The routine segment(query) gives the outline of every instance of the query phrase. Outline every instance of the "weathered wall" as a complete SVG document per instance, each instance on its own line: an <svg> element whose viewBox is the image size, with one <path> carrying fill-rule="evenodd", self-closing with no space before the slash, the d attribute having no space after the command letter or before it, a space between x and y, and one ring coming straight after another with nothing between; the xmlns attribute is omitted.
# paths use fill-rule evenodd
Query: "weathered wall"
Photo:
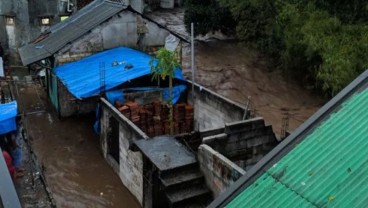
<svg viewBox="0 0 368 208"><path fill-rule="evenodd" d="M107 138L109 126L109 117L114 116L119 122L119 135L120 161L119 168L120 169L116 170L116 165L112 165L113 167L115 166L115 170L118 174L124 185L128 188L131 193L135 196L142 206L144 205L143 198L143 162L142 155L139 151L135 152L131 150L132 145L135 140L142 139L148 139L148 136L134 125L131 121L118 112L116 108L112 106L109 102L102 98L101 101L102 112L101 123L101 133L100 137L105 158L107 159L110 164L116 163L113 159L109 158L107 152Z"/></svg>
<svg viewBox="0 0 368 208"><path fill-rule="evenodd" d="M98 102L98 98L92 98L84 100L77 100L67 89L61 82L58 78L58 92L59 108L59 112L61 117L66 117L77 114L84 114L89 113L96 110L97 102Z"/></svg>
<svg viewBox="0 0 368 208"><path fill-rule="evenodd" d="M130 0L130 6L135 10L141 13L143 13L145 4L144 1L145 0Z"/></svg>
<svg viewBox="0 0 368 208"><path fill-rule="evenodd" d="M90 54L120 46L124 46L137 49L144 50L149 47L165 44L165 38L169 35L168 31L158 27L157 25L128 10L124 10L107 21L93 29L87 34L78 39L71 44L67 45L56 54L56 60L62 63L66 58L74 56L84 57Z"/></svg>
<svg viewBox="0 0 368 208"><path fill-rule="evenodd" d="M60 21L59 14L65 14L65 10L59 7L64 3L60 0L29 0L29 10L28 8L30 23L30 39L32 40L36 38L40 33L42 31L42 27L40 23L40 19L41 17L45 17L47 16L51 18L51 25L58 23ZM75 1L71 0L71 3Z"/></svg>
<svg viewBox="0 0 368 208"><path fill-rule="evenodd" d="M194 90L195 101L194 104L194 119L195 117L194 126L195 130L200 130L218 128L224 127L226 123L242 120L245 110L243 107L228 99L218 94L198 85L195 85ZM193 103L191 96L192 89L191 85L188 85L189 93L189 102Z"/></svg>
<svg viewBox="0 0 368 208"><path fill-rule="evenodd" d="M17 48L23 45L28 42L29 38L29 25L28 4L28 0L1 0L0 3L0 40L3 44L4 49L8 49L7 53L12 55L9 58L10 64L20 63L20 59L17 53ZM7 27L5 23L5 16L10 16L14 17L15 24ZM14 42L12 41L9 42L9 40L14 40Z"/></svg>
<svg viewBox="0 0 368 208"><path fill-rule="evenodd" d="M203 138L203 143L209 145L215 150L222 154L229 159L245 170L248 170L264 156L278 144L277 140L271 126L266 126L263 119L259 117L251 119L227 124L224 129L224 133L219 134Z"/></svg>
<svg viewBox="0 0 368 208"><path fill-rule="evenodd" d="M257 162L274 147L277 145L277 141L271 126L265 126L264 122L262 118L255 118L247 120L231 123L227 123L224 128L208 130L200 132L201 137L204 137L198 151L198 158L201 169L205 176L207 184L216 196L217 196L225 190L238 179Z"/></svg>
<svg viewBox="0 0 368 208"><path fill-rule="evenodd" d="M236 181L243 175L246 174L244 170L228 159L221 154L214 150L209 146L205 144L201 144L198 149L198 159L202 173L205 175L205 179L208 186L214 194L214 197L216 197L224 191Z"/></svg>

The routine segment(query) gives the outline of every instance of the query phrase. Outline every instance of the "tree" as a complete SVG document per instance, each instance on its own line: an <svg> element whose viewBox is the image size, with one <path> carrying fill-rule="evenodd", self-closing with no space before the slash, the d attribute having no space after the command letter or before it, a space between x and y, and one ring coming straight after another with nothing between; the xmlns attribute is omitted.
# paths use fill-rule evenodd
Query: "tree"
<svg viewBox="0 0 368 208"><path fill-rule="evenodd" d="M169 108L169 117L170 129L170 133L172 136L174 132L173 125L173 114L172 93L172 89L174 74L175 69L179 67L180 65L178 61L176 51L172 52L167 50L166 48L162 47L156 53L156 59L151 59L150 63L151 69L152 79L159 81L160 79L165 80L167 77L169 80L169 104L168 102Z"/></svg>
<svg viewBox="0 0 368 208"><path fill-rule="evenodd" d="M186 27L187 31L190 31L192 21L195 26L195 35L202 34L200 35L205 35L210 32L219 31L225 34L233 34L235 30L236 23L232 17L229 9L218 4L217 0L200 0L202 1L194 0L186 0L185 3L185 13L184 20Z"/></svg>

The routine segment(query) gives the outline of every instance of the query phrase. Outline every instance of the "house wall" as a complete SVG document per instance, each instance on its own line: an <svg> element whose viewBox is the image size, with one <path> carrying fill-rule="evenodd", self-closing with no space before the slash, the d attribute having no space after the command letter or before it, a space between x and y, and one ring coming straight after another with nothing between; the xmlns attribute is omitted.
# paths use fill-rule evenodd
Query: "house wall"
<svg viewBox="0 0 368 208"><path fill-rule="evenodd" d="M29 6L28 10L29 14L30 38L31 40L35 39L39 35L41 31L47 29L51 26L43 26L40 23L40 17L45 17L47 16L51 18L51 20L50 25L56 24L56 23L60 22L60 17L59 15L63 14L67 14L66 11L66 2L62 0L28 0L29 2ZM75 6L75 0L70 0L70 2L74 3Z"/></svg>
<svg viewBox="0 0 368 208"><path fill-rule="evenodd" d="M17 52L17 48L25 44L29 41L29 25L28 4L28 0L0 0L0 40L4 48L10 56L9 57L10 64L20 63L20 58ZM5 25L5 16L10 16L14 17L15 25Z"/></svg>
<svg viewBox="0 0 368 208"><path fill-rule="evenodd" d="M58 78L58 82L57 86L58 90L58 94L59 116L64 117L66 117L77 114L84 114L92 112L96 110L96 107L98 102L98 98L91 98L84 100L79 100L74 97L61 82Z"/></svg>
<svg viewBox="0 0 368 208"><path fill-rule="evenodd" d="M101 120L101 132L100 136L103 153L104 156L108 162L119 176L123 183L136 198L142 206L144 206L143 197L144 186L143 182L143 160L142 155L139 151L135 152L131 149L132 145L135 140L142 139L148 139L148 136L138 128L128 119L118 112L116 108L113 106L106 100L102 97L101 102L102 113ZM107 139L109 131L109 119L111 116L115 117L119 123L119 138L120 160L119 164L108 155L107 150Z"/></svg>
<svg viewBox="0 0 368 208"><path fill-rule="evenodd" d="M259 117L247 120L230 123L227 123L224 128L208 130L200 133L203 137L202 144L199 148L198 153L198 157L201 169L205 176L208 185L216 196L217 196L225 190L256 163L260 160L271 150L277 145L277 141L271 126L266 126L263 119Z"/></svg>
<svg viewBox="0 0 368 208"><path fill-rule="evenodd" d="M209 146L205 144L201 144L198 149L198 160L200 164L200 168L205 177L206 182L208 186L214 194L215 198L224 191L236 181L243 175L246 174L244 170L218 152L214 150Z"/></svg>
<svg viewBox="0 0 368 208"><path fill-rule="evenodd" d="M196 84L194 87L194 94L195 98L194 107L194 119L195 117L194 126L195 130L201 131L205 129L211 129L220 128L224 127L226 123L242 120L245 111L244 107L243 107L228 99L218 94ZM188 94L189 102L193 104L191 96L192 90L192 84L188 85L189 92Z"/></svg>
<svg viewBox="0 0 368 208"><path fill-rule="evenodd" d="M56 55L56 59L58 63L63 63L70 58L75 57L83 58L91 54L120 46L124 46L141 50L147 50L147 48L157 46L163 46L165 43L165 39L170 33L166 30L160 28L155 24L128 10L124 10L107 21L96 27L87 34L61 49Z"/></svg>
<svg viewBox="0 0 368 208"><path fill-rule="evenodd" d="M205 137L202 142L210 146L215 150L222 154L229 159L245 170L248 170L255 164L265 155L276 146L278 142L272 129L272 126L266 126L264 122L263 118L258 117L247 120L230 123L225 125L224 133L219 134L211 136Z"/></svg>

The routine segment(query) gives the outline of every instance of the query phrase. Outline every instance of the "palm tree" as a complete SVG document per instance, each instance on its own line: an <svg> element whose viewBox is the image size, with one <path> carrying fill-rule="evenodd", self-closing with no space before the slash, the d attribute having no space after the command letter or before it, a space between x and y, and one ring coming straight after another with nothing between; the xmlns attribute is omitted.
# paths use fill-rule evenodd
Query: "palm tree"
<svg viewBox="0 0 368 208"><path fill-rule="evenodd" d="M167 76L169 80L169 119L170 129L170 133L172 136L174 132L173 125L173 115L172 94L172 81L174 77L174 70L180 66L180 65L177 58L176 51L172 52L163 47L156 52L156 59L151 59L150 63L151 69L152 79L159 81L160 79L165 80Z"/></svg>

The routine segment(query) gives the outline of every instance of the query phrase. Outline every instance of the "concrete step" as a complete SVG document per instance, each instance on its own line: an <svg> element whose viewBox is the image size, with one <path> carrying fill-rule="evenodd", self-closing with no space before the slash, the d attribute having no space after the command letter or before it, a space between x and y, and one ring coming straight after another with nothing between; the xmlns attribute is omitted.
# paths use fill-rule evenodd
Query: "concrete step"
<svg viewBox="0 0 368 208"><path fill-rule="evenodd" d="M200 206L205 205L206 201L207 203L212 196L211 192L206 186L202 185L198 185L200 186L187 187L180 189L176 189L166 193L169 203L170 207L186 207L190 205Z"/></svg>
<svg viewBox="0 0 368 208"><path fill-rule="evenodd" d="M197 181L201 181L202 182L204 178L203 174L197 169L190 169L188 170L182 171L180 174L176 173L167 174L163 176L160 176L161 181L165 188L169 188L176 187L180 185L185 183L188 184L193 183Z"/></svg>
<svg viewBox="0 0 368 208"><path fill-rule="evenodd" d="M179 175L183 173L184 172L191 170L198 170L199 168L198 162L197 161L180 167L177 167L173 169L162 171L160 172L160 176L163 178L170 175Z"/></svg>

